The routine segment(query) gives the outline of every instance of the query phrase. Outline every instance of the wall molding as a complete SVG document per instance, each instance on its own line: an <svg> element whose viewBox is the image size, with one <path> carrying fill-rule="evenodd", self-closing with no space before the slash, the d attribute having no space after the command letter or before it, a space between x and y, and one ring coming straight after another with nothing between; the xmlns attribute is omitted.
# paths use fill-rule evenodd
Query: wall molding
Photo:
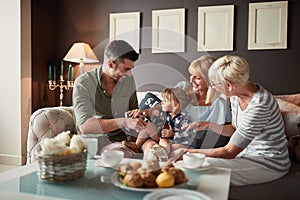
<svg viewBox="0 0 300 200"><path fill-rule="evenodd" d="M0 155L0 162L1 164L12 165L21 166L22 164L22 156L17 155L1 154Z"/></svg>

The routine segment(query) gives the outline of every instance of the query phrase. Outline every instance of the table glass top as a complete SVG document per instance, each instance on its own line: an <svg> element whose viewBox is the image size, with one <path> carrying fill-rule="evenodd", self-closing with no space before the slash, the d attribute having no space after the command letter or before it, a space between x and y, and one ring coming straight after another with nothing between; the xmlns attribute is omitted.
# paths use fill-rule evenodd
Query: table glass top
<svg viewBox="0 0 300 200"><path fill-rule="evenodd" d="M88 160L87 167L84 177L76 180L64 183L51 183L44 181L40 181L36 171L30 173L8 181L0 184L0 191L25 193L57 198L70 199L129 199L133 200L138 199L142 199L149 192L132 191L124 189L119 188L113 185L110 180L111 174L116 171L113 169L96 166L95 165L93 160ZM186 172L186 174L190 180L192 179L197 182L201 177L201 172L194 173L192 172ZM197 186L180 185L180 188L187 188L195 190L197 189Z"/></svg>

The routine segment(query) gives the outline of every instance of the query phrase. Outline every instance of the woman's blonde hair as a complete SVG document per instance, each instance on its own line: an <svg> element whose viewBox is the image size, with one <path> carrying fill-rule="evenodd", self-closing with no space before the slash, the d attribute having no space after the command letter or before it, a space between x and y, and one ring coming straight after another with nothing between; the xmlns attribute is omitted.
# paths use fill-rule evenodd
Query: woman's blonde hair
<svg viewBox="0 0 300 200"><path fill-rule="evenodd" d="M197 76L203 78L208 88L205 104L211 104L214 100L222 95L221 93L216 90L215 90L210 87L209 86L209 81L208 72L215 60L215 58L209 55L204 55L195 60L191 63L188 69L189 73ZM196 101L196 97L193 93L189 93L189 98L191 99L191 103L192 102Z"/></svg>
<svg viewBox="0 0 300 200"><path fill-rule="evenodd" d="M243 58L238 56L230 55L226 55L216 60L211 68L210 67L209 74L209 78L221 83L225 86L226 83L229 82L239 87L240 86L244 86L248 83L249 79L249 66L247 61Z"/></svg>
<svg viewBox="0 0 300 200"><path fill-rule="evenodd" d="M184 90L180 88L176 87L177 88L166 88L162 90L161 94L162 98L167 99L173 104L171 105L175 105L176 103L180 105L180 110L184 109L187 104L188 104L189 100Z"/></svg>

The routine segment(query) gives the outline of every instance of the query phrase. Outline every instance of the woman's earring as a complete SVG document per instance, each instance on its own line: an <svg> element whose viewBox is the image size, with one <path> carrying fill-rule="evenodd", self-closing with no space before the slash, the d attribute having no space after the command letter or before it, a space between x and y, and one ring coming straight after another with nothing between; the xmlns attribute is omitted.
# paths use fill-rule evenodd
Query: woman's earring
<svg viewBox="0 0 300 200"><path fill-rule="evenodd" d="M227 89L230 91L233 89L230 87Z"/></svg>

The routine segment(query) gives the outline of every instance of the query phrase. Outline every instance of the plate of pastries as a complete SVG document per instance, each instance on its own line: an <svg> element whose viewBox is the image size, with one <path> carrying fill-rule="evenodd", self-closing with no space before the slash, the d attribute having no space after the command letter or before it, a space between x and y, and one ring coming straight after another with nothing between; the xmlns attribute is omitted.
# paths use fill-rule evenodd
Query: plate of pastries
<svg viewBox="0 0 300 200"><path fill-rule="evenodd" d="M111 179L112 183L119 188L136 191L153 191L157 189L169 188L178 187L183 185L187 182L187 178L184 172L180 169L175 167L172 163L161 167L158 162L147 161L147 163L143 165L142 163L138 162L130 162L119 166L118 170L112 174Z"/></svg>

